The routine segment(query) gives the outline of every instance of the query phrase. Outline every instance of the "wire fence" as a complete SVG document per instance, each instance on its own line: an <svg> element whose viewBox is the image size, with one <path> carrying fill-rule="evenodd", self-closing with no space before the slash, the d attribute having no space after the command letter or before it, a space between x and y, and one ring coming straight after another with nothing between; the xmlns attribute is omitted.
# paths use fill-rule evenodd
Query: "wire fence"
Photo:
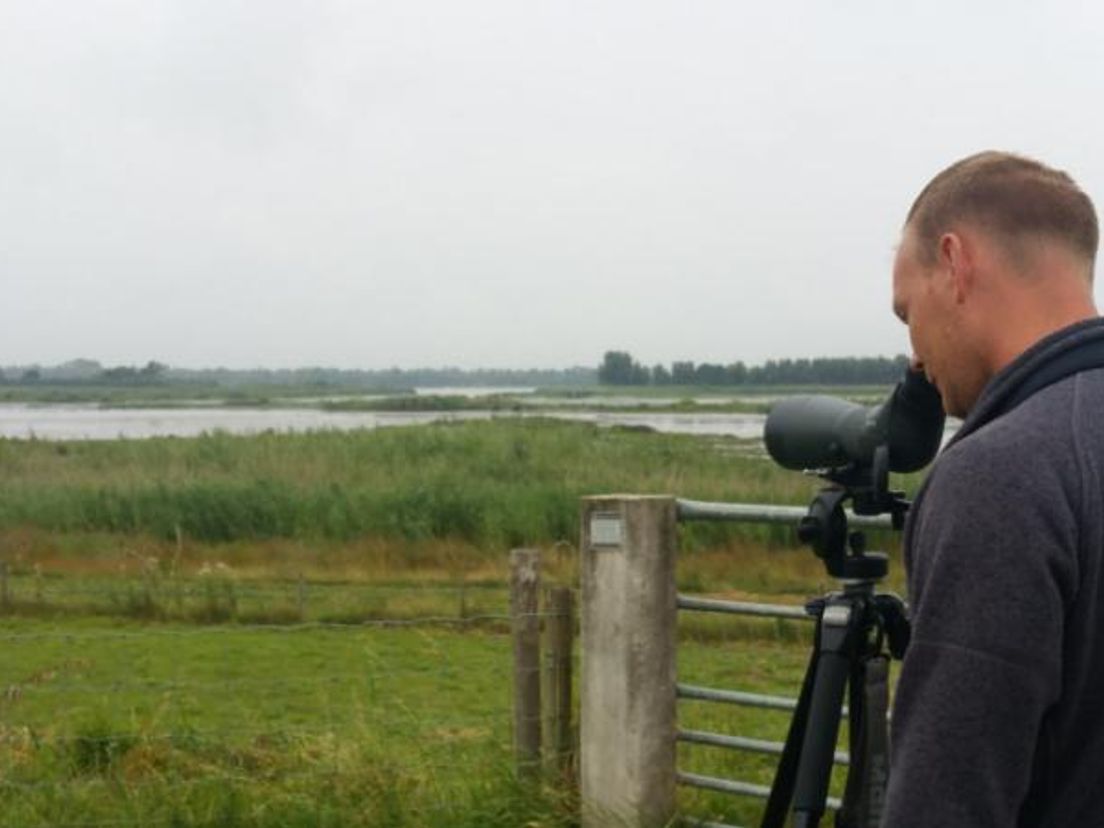
<svg viewBox="0 0 1104 828"><path fill-rule="evenodd" d="M507 585L399 585L233 584L236 611L211 623L187 623L187 614L173 613L170 587L140 579L105 583L7 573L0 602L0 826L395 825L450 824L448 814L483 813L527 820L526 808L544 807L514 797L514 681L547 665L516 668L510 627L527 618L545 624L557 616L547 612L510 614ZM249 600L284 600L297 611L292 621L251 620ZM166 612L146 615L129 612L118 597L129 592L152 597ZM200 605L211 597L208 581L176 582L176 595ZM546 732L555 725L539 712L531 715Z"/></svg>
<svg viewBox="0 0 1104 828"><path fill-rule="evenodd" d="M453 616L461 618L508 613L509 595L505 582L475 582L388 584L311 581L303 577L276 581L258 581L234 572L215 571L209 574L165 572L158 568L136 575L129 567L124 573L75 576L24 567L14 568L0 562L0 613L9 615L40 616L62 611L166 621L284 624L306 621L358 622L394 618L422 619L427 616Z"/></svg>

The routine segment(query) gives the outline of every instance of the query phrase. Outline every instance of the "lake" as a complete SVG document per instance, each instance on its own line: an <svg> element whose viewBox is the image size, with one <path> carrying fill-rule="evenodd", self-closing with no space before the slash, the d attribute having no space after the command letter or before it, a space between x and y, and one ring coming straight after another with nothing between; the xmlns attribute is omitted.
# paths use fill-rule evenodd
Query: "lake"
<svg viewBox="0 0 1104 828"><path fill-rule="evenodd" d="M227 408L204 407L186 408L112 409L88 404L49 404L0 403L0 437L23 439L70 440L96 440L169 436L190 437L213 431L246 434L268 431L289 431L369 429L445 421L484 420L495 418L542 417L596 423L600 425L649 428L660 432L732 436L751 439L761 438L765 419L763 414L731 413L675 413L588 411L506 412L502 411L408 412L346 412L311 409Z"/></svg>

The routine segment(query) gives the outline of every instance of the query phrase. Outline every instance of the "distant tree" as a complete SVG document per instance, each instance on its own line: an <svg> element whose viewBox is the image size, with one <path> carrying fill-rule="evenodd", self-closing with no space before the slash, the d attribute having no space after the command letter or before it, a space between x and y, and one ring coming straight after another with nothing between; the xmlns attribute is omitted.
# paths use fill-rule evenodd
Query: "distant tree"
<svg viewBox="0 0 1104 828"><path fill-rule="evenodd" d="M743 385L747 380L748 370L746 365L742 361L738 361L727 366L725 370L726 376L726 384L737 385Z"/></svg>
<svg viewBox="0 0 1104 828"><path fill-rule="evenodd" d="M53 381L86 381L94 379L104 370L98 361L83 358L77 358L49 369L48 376Z"/></svg>
<svg viewBox="0 0 1104 828"><path fill-rule="evenodd" d="M622 351L607 351L604 355L602 363L598 370L599 382L603 384L616 385L632 385L637 375L633 368L638 367L628 352Z"/></svg>
<svg viewBox="0 0 1104 828"><path fill-rule="evenodd" d="M41 371L37 368L29 368L22 373L20 382L25 383L38 383L41 379Z"/></svg>
<svg viewBox="0 0 1104 828"><path fill-rule="evenodd" d="M138 375L144 380L150 382L155 382L161 380L169 367L167 365L151 360L143 368L138 371Z"/></svg>
<svg viewBox="0 0 1104 828"><path fill-rule="evenodd" d="M658 386L663 386L671 384L671 373L666 367L661 364L655 364L651 370L651 384Z"/></svg>
<svg viewBox="0 0 1104 828"><path fill-rule="evenodd" d="M138 370L131 366L115 366L104 370L101 374L101 379L106 382L110 383L127 384L133 384L138 376Z"/></svg>
<svg viewBox="0 0 1104 828"><path fill-rule="evenodd" d="M695 367L693 361L677 361L672 363L671 375L673 384L680 385L692 385L695 381Z"/></svg>
<svg viewBox="0 0 1104 828"><path fill-rule="evenodd" d="M796 359L768 360L764 365L747 368L747 382L753 384L886 384L894 382L901 377L908 363L907 357L899 355L892 358L881 357Z"/></svg>
<svg viewBox="0 0 1104 828"><path fill-rule="evenodd" d="M695 383L701 385L721 385L725 383L727 375L724 366L719 364L705 363L700 363L695 370L694 375Z"/></svg>

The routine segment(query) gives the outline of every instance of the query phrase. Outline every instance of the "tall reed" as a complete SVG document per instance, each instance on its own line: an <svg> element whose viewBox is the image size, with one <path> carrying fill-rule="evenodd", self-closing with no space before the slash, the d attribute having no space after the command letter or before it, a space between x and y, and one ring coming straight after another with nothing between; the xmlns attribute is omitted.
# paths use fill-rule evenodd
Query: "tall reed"
<svg viewBox="0 0 1104 828"><path fill-rule="evenodd" d="M809 479L777 468L749 441L651 433L548 420L505 420L451 423L347 432L273 433L239 437L217 432L190 439L172 438L61 443L0 439L0 529L24 526L53 530L140 533L215 542L276 538L349 540L366 536L407 540L454 539L495 549L521 544L575 540L579 496L613 492L666 493L693 498L773 503L803 503L816 487ZM688 548L724 545L737 533L767 543L790 543L789 530L698 525L687 530Z"/></svg>

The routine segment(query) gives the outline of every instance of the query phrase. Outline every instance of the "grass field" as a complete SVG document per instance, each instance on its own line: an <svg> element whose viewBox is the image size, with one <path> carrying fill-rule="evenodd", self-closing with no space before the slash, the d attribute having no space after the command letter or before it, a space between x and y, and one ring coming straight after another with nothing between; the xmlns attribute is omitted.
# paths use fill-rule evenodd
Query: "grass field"
<svg viewBox="0 0 1104 828"><path fill-rule="evenodd" d="M64 621L11 620L0 626L5 652L0 801L0 825L340 826L568 826L576 821L569 796L557 789L516 783L511 762L510 640L504 632L473 627L455 631L429 624L405 628L146 626L68 616ZM766 640L696 642L691 636L680 649L680 675L695 682L793 694L807 652L800 644ZM679 724L774 739L784 736L786 717L683 703ZM681 750L682 769L770 782L771 762L692 746ZM683 791L683 808L700 816L750 822L759 805Z"/></svg>
<svg viewBox="0 0 1104 828"><path fill-rule="evenodd" d="M632 432L550 421L503 421L343 433L75 443L0 440L0 561L6 566L0 603L0 826L520 826L558 828L576 824L574 803L562 787L517 782L511 746L511 642L507 632L506 551L519 544L541 547L547 580L571 584L576 577L577 497L598 491L665 492L701 499L803 504L816 488L815 481L777 469L747 442ZM817 561L783 529L691 525L681 529L680 591L794 603L832 586ZM807 654L808 627L691 615L680 622L679 678L693 683L794 694ZM786 716L690 703L680 704L680 726L781 739ZM770 782L772 761L695 746L681 746L682 769ZM698 816L753 825L759 805L681 790L681 808ZM890 584L900 589L900 566L893 566Z"/></svg>
<svg viewBox="0 0 1104 828"><path fill-rule="evenodd" d="M0 824L11 826L109 824L297 826L318 825L521 825L535 819L558 825L569 812L552 795L521 788L513 782L510 751L509 638L475 629L459 633L440 628L267 628L122 625L70 616L63 621L14 621L0 627L6 653Z"/></svg>

